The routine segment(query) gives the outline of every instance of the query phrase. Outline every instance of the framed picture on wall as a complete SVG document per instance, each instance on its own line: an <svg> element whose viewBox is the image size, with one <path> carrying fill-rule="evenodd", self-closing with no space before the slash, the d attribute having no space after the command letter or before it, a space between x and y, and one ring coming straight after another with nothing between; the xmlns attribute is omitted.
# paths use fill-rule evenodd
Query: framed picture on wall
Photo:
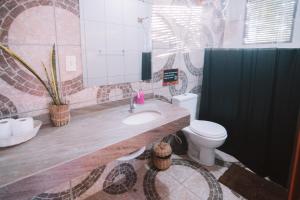
<svg viewBox="0 0 300 200"><path fill-rule="evenodd" d="M163 86L175 85L178 84L178 69L166 69L168 70L164 70L163 73Z"/></svg>

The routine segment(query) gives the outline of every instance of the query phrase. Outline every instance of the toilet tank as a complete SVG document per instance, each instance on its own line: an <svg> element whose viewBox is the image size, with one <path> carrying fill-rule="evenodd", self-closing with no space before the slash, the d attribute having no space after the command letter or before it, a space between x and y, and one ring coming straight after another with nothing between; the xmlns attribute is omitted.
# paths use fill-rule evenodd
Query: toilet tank
<svg viewBox="0 0 300 200"><path fill-rule="evenodd" d="M185 93L185 94L174 96L172 98L172 104L173 104L177 105L186 109L190 112L191 117L191 121L196 119L197 107L198 95L191 93Z"/></svg>

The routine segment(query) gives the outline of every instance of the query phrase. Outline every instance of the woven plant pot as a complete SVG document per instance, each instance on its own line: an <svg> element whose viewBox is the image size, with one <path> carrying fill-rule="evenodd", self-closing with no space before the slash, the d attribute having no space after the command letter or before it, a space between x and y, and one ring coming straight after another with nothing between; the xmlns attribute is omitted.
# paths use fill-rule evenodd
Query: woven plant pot
<svg viewBox="0 0 300 200"><path fill-rule="evenodd" d="M68 124L70 120L70 112L69 105L67 104L62 105L58 105L50 104L49 106L49 110L50 118L52 122L55 127L60 127Z"/></svg>
<svg viewBox="0 0 300 200"><path fill-rule="evenodd" d="M154 146L153 153L153 163L156 168L160 170L164 170L168 169L171 165L172 161L171 160L172 151L171 147L168 143L162 142L160 142Z"/></svg>

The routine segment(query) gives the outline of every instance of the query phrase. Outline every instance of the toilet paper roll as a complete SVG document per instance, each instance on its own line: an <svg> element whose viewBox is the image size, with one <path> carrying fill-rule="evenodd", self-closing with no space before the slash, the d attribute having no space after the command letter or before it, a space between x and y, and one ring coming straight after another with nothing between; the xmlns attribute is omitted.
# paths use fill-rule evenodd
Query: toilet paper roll
<svg viewBox="0 0 300 200"><path fill-rule="evenodd" d="M27 118L22 118L16 119L13 123L13 124L12 128L13 136L20 136L28 133L32 131L33 131L34 125L34 123L33 118L29 117Z"/></svg>
<svg viewBox="0 0 300 200"><path fill-rule="evenodd" d="M0 139L4 139L9 138L12 134L12 130L11 126L12 120L10 119L4 119L0 120Z"/></svg>

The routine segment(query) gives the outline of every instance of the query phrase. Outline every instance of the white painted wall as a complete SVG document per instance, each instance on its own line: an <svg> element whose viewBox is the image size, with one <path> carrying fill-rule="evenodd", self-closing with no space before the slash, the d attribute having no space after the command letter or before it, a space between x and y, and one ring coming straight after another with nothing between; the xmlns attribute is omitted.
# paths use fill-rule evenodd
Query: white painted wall
<svg viewBox="0 0 300 200"><path fill-rule="evenodd" d="M243 41L244 27L246 7L247 0L229 0L229 5L228 3L226 22L223 47L226 48L300 48L300 1L298 2L295 21L294 26L293 38L291 43L285 43L263 44L244 44Z"/></svg>

